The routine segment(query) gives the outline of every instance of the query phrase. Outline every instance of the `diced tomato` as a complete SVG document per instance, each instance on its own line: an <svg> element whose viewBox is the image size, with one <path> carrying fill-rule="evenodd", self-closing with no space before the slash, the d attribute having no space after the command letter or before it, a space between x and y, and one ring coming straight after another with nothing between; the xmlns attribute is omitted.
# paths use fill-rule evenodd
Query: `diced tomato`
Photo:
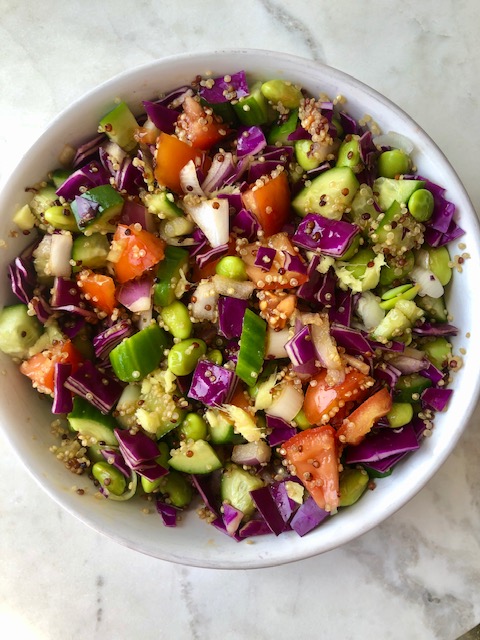
<svg viewBox="0 0 480 640"><path fill-rule="evenodd" d="M82 361L81 355L73 345L69 339L62 342L58 341L48 349L36 354L21 364L20 371L25 375L31 379L33 385L39 392L50 394L54 392L54 384L55 364L59 363L72 364L72 374L77 370Z"/></svg>
<svg viewBox="0 0 480 640"><path fill-rule="evenodd" d="M151 233L143 229L137 230L134 225L118 225L113 239L111 252L114 256L113 264L116 281L121 284L140 276L146 271L154 266L164 258L164 252L165 242Z"/></svg>
<svg viewBox="0 0 480 640"><path fill-rule="evenodd" d="M344 381L338 385L330 386L326 383L327 369L322 370L318 375L314 377L309 385L305 395L304 410L307 420L312 424L329 423L346 406L350 403L362 401L368 393L369 388L373 385L374 381L371 377L360 372L359 370L353 368L346 373Z"/></svg>
<svg viewBox="0 0 480 640"><path fill-rule="evenodd" d="M269 272L254 264L258 253L259 245L255 243L245 246L242 250L241 256L245 263L248 276L255 283L258 288L266 290L295 288L307 281L307 274L285 269L286 258L285 252L300 259L289 239L286 233L278 233L267 238L263 245L272 248L276 249L276 254Z"/></svg>
<svg viewBox="0 0 480 640"><path fill-rule="evenodd" d="M85 299L91 306L111 315L117 304L115 296L115 284L113 278L105 275L99 274L87 269L83 269L77 276L77 282L82 293L85 297Z"/></svg>
<svg viewBox="0 0 480 640"><path fill-rule="evenodd" d="M228 134L228 130L225 124L217 119L214 113L207 113L201 104L191 97L186 97L183 103L183 115L179 117L178 125L185 130L188 141L198 149L207 150L223 139Z"/></svg>
<svg viewBox="0 0 480 640"><path fill-rule="evenodd" d="M318 426L298 433L283 444L281 449L285 451L284 456L292 473L299 478L320 508L333 512L337 510L339 499L339 460L335 430L330 425Z"/></svg>
<svg viewBox="0 0 480 640"><path fill-rule="evenodd" d="M378 420L389 412L392 406L392 398L387 388L383 388L368 398L356 409L346 417L337 432L337 436L342 444L358 445Z"/></svg>
<svg viewBox="0 0 480 640"><path fill-rule="evenodd" d="M258 187L254 186L242 193L242 200L246 209L250 210L257 219L261 226L266 237L280 232L290 216L290 202L291 198L290 189L286 172L282 171L277 177L268 180L264 186Z"/></svg>
<svg viewBox="0 0 480 640"><path fill-rule="evenodd" d="M203 151L188 144L171 135L161 132L158 138L155 158L156 162L154 171L155 177L158 183L177 193L182 193L180 181L180 171L191 159L198 165L203 164L204 155Z"/></svg>

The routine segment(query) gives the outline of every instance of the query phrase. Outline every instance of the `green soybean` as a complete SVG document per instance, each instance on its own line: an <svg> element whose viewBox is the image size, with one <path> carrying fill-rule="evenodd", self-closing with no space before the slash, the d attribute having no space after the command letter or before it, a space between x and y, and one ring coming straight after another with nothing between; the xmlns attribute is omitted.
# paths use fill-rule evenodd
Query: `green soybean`
<svg viewBox="0 0 480 640"><path fill-rule="evenodd" d="M111 493L118 496L122 495L125 491L127 483L124 475L115 467L106 462L96 462L92 468L92 474L97 481L106 489Z"/></svg>
<svg viewBox="0 0 480 640"><path fill-rule="evenodd" d="M338 151L336 166L346 166L351 168L356 174L363 169L363 163L361 157L359 139L360 141L360 136L356 135L352 135L347 137L341 144Z"/></svg>
<svg viewBox="0 0 480 640"><path fill-rule="evenodd" d="M381 153L378 159L378 176L389 178L394 178L398 175L402 175L408 172L411 168L411 161L408 155L403 151L399 149L394 149Z"/></svg>
<svg viewBox="0 0 480 640"><path fill-rule="evenodd" d="M439 280L442 285L444 286L449 283L452 275L452 268L450 265L451 261L449 252L446 246L440 247L428 247L427 249L429 256L429 268Z"/></svg>
<svg viewBox="0 0 480 640"><path fill-rule="evenodd" d="M222 365L223 363L223 357L222 352L218 349L213 349L209 351L208 351L206 355L206 358L214 363L218 365Z"/></svg>
<svg viewBox="0 0 480 640"><path fill-rule="evenodd" d="M172 347L169 352L167 360L168 368L174 375L181 376L187 375L193 372L200 357L206 354L207 347L204 340L193 338L183 340Z"/></svg>
<svg viewBox="0 0 480 640"><path fill-rule="evenodd" d="M192 487L186 479L181 473L174 471L170 471L169 475L162 477L160 485L160 491L168 497L172 505L181 508L186 507L191 502L193 495L193 491Z"/></svg>
<svg viewBox="0 0 480 640"><path fill-rule="evenodd" d="M216 274L238 281L244 281L248 279L245 264L241 258L237 256L225 256L216 264Z"/></svg>
<svg viewBox="0 0 480 640"><path fill-rule="evenodd" d="M176 300L161 310L160 314L166 328L174 337L182 340L189 338L192 332L193 325L189 315L187 307L180 301Z"/></svg>
<svg viewBox="0 0 480 640"><path fill-rule="evenodd" d="M392 428L398 428L403 426L407 424L412 420L413 416L413 408L410 403L402 402L393 402L391 409L387 414L387 418Z"/></svg>
<svg viewBox="0 0 480 640"><path fill-rule="evenodd" d="M426 189L418 189L413 192L408 201L408 208L410 213L417 221L422 222L428 221L432 217L434 206L434 199L432 193Z"/></svg>
<svg viewBox="0 0 480 640"><path fill-rule="evenodd" d="M339 487L340 498L339 501L339 506L342 507L350 506L359 500L367 488L369 477L366 471L362 469L347 468L340 474Z"/></svg>
<svg viewBox="0 0 480 640"><path fill-rule="evenodd" d="M321 164L321 160L312 152L313 148L312 140L304 139L306 140L297 140L294 145L295 156L297 161L301 168L307 171L317 168Z"/></svg>
<svg viewBox="0 0 480 640"><path fill-rule="evenodd" d="M57 205L47 208L43 215L48 224L56 229L77 232L79 231L75 217L70 209L69 205L63 205L55 206Z"/></svg>
<svg viewBox="0 0 480 640"><path fill-rule="evenodd" d="M288 109L295 109L299 107L302 96L303 98L301 91L294 85L281 79L275 79L263 83L261 87L261 92L266 99L274 104L280 103Z"/></svg>
<svg viewBox="0 0 480 640"><path fill-rule="evenodd" d="M203 417L195 413L188 413L177 431L180 438L186 440L206 440L208 433L208 429L207 424Z"/></svg>

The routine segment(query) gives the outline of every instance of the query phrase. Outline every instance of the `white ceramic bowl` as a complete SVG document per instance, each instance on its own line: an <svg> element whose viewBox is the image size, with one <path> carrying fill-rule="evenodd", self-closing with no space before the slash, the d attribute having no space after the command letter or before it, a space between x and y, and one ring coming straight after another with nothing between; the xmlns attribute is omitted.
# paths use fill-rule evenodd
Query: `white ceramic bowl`
<svg viewBox="0 0 480 640"><path fill-rule="evenodd" d="M478 311L466 293L475 290L480 281L479 228L475 212L459 179L442 152L410 117L380 94L344 73L318 63L285 54L254 50L231 50L169 57L126 72L103 84L80 99L56 118L21 161L1 196L0 238L8 239L13 211L29 200L24 188L37 182L58 165L58 157L65 143L79 143L89 138L116 97L122 98L140 113L142 101L183 84L208 71L221 75L244 69L252 76L265 79L284 78L299 84L314 94L326 93L333 98L340 94L347 98L347 110L355 116L371 115L384 132L395 131L406 135L415 145L415 158L419 172L447 188L447 197L457 205L459 222L467 234L462 238L472 258L466 262L462 275L456 274L448 305L461 332L454 341L456 352L461 346L467 350L464 366L456 375L452 387L455 391L446 413L438 414L432 437L425 440L419 450L399 464L391 476L378 482L376 490L368 493L355 505L343 511L303 538L293 532L279 536L263 536L238 544L200 520L195 513L188 514L176 529L165 528L157 515L144 516L141 512L143 502L112 502L95 499L91 490L81 497L72 490L72 485L89 486L89 479L71 475L48 450L52 442L49 425L52 419L47 402L40 399L9 358L1 354L2 383L0 389L1 424L7 438L28 470L53 499L86 524L124 545L155 557L184 564L213 568L251 568L275 565L309 557L335 548L370 530L410 500L434 474L454 448L474 408L479 386L478 363L473 354L480 354ZM5 273L7 263L18 254L24 240L7 239L8 247L0 252L0 272ZM6 277L1 277L0 306L13 301Z"/></svg>

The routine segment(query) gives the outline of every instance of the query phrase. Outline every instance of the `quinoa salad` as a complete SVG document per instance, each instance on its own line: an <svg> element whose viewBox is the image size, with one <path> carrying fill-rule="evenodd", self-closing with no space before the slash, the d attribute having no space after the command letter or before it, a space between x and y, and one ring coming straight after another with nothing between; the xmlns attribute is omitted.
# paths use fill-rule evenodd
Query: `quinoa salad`
<svg viewBox="0 0 480 640"><path fill-rule="evenodd" d="M452 353L451 337L459 333L449 314L445 295L469 254L451 255L452 242L464 250L453 204L445 196L447 186L416 172L414 145L399 132L383 134L369 116L355 120L342 96L313 95L285 79L252 80L243 70L222 77L198 76L189 84L144 102L140 116L118 98L100 118L97 132L77 148L67 147L57 168L36 185L26 185L32 200L13 214L13 223L32 240L8 268L13 301L0 312L0 349L14 360L35 391L52 405L53 454L75 475L91 479L77 494L93 493L101 500L127 501L134 498L142 511L159 513L159 526L182 526L182 512L190 510L234 540L293 531L302 537L353 504L418 449L433 430L436 412L448 410L451 374L461 366L461 357Z"/></svg>

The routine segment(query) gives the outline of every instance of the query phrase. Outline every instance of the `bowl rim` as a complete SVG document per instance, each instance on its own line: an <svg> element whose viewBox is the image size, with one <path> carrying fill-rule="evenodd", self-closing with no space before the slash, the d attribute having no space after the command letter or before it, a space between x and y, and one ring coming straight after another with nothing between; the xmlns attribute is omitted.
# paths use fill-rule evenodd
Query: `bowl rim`
<svg viewBox="0 0 480 640"><path fill-rule="evenodd" d="M288 53L254 48L225 48L211 51L189 52L167 56L125 70L95 86L72 102L47 124L44 130L21 157L11 174L6 176L0 197L0 201L9 196L10 175L21 170L27 156L49 139L52 130L61 125L73 113L87 105L94 96L99 97L108 92L111 101L116 86L134 79L138 76L175 63L190 62L193 72L207 59L211 62L222 57L231 56L247 60L246 69L248 74L248 61L257 58L266 63L291 64L302 66L311 71L347 84L381 105L385 109L400 117L416 129L416 134L428 147L433 149L450 174L456 188L462 195L464 204L471 215L471 232L478 243L480 239L480 226L472 203L456 171L436 143L404 110L382 94L349 74L324 63ZM0 426L8 442L29 473L48 495L64 509L96 531L128 547L157 558L190 566L226 569L247 569L274 566L308 558L341 546L366 533L391 516L415 496L435 474L453 450L470 420L480 393L480 377L477 377L464 411L446 445L440 447L435 458L435 463L425 467L422 474L412 483L404 494L387 505L381 513L366 519L354 532L346 531L336 540L332 540L327 544L316 544L306 538L299 539L300 543L291 547L283 545L280 553L261 557L253 556L245 561L229 561L224 558L216 563L204 561L197 553L186 557L164 552L162 548L156 553L141 548L132 540L116 533L114 529L107 530L88 514L82 513L45 481L43 475L35 471L27 462L6 424L0 418Z"/></svg>

